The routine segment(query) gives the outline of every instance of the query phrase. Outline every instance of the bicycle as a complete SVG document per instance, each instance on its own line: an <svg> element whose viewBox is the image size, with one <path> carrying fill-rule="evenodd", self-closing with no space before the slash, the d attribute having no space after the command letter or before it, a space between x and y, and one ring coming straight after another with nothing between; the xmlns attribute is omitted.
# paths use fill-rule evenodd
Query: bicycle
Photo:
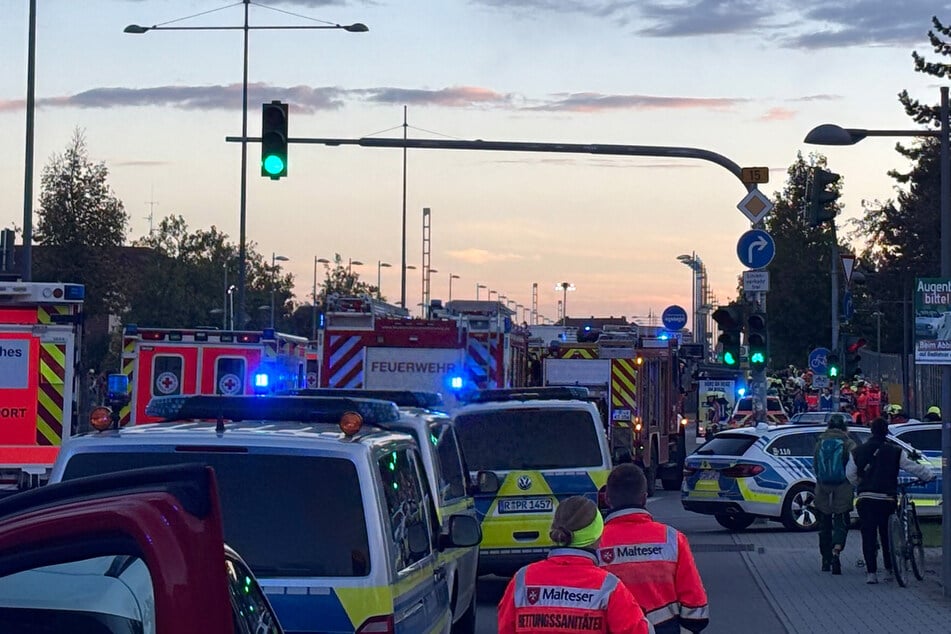
<svg viewBox="0 0 951 634"><path fill-rule="evenodd" d="M907 488L924 483L920 480L916 479L897 484L899 493L897 507L895 513L890 516L888 524L888 536L891 553L893 573L897 582L900 587L906 587L908 567L910 563L910 568L916 579L923 580L924 576L924 556L923 537L915 505L908 495Z"/></svg>

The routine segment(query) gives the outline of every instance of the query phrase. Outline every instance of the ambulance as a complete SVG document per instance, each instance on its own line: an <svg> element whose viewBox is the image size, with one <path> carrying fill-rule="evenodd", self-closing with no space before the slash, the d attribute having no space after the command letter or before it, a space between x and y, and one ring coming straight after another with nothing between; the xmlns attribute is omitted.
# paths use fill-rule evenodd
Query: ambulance
<svg viewBox="0 0 951 634"><path fill-rule="evenodd" d="M149 423L159 420L146 414L146 407L153 396L196 395L234 395L267 394L306 387L308 343L307 338L276 332L270 328L260 331L223 331L211 328L188 329L144 328L129 324L123 330L122 373L129 377L129 403L120 410L119 425Z"/></svg>
<svg viewBox="0 0 951 634"><path fill-rule="evenodd" d="M63 441L70 437L79 414L77 402L80 392L78 383L84 294L84 285L75 284L0 281L0 489L30 488L45 483Z"/></svg>

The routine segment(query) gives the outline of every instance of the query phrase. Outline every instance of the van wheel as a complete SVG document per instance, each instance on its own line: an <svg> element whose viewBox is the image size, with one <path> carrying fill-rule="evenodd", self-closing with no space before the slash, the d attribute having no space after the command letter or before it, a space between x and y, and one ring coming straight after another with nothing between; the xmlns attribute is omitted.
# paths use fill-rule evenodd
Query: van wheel
<svg viewBox="0 0 951 634"><path fill-rule="evenodd" d="M749 527L755 520L754 516L742 513L738 514L733 514L719 513L714 515L715 520L723 527L733 531L740 531Z"/></svg>
<svg viewBox="0 0 951 634"><path fill-rule="evenodd" d="M818 528L818 517L814 507L815 498L813 485L802 483L792 488L783 504L781 521L786 528L793 531L802 532L814 530Z"/></svg>
<svg viewBox="0 0 951 634"><path fill-rule="evenodd" d="M475 589L470 603L466 610L461 616L452 626L451 630L452 634L476 634L476 609L477 603Z"/></svg>

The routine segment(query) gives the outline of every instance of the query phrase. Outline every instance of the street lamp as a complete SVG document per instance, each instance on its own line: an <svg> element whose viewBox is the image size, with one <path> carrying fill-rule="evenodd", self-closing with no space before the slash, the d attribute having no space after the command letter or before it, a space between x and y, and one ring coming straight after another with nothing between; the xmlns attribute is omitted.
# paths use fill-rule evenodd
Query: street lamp
<svg viewBox="0 0 951 634"><path fill-rule="evenodd" d="M563 326L567 325L567 291L576 291L576 287L571 282L562 282L555 285L555 290L562 290L563 294L562 307L562 324Z"/></svg>
<svg viewBox="0 0 951 634"><path fill-rule="evenodd" d="M698 305L699 277L702 265L700 259L694 253L690 255L685 254L677 256L677 260L690 268L693 272L692 279L692 299L691 316L692 322L691 326L694 335L698 341L704 342L703 333L700 332L698 316Z"/></svg>
<svg viewBox="0 0 951 634"><path fill-rule="evenodd" d="M476 300L479 300L480 290L481 289L487 289L487 286L482 284L477 283L476 286Z"/></svg>
<svg viewBox="0 0 951 634"><path fill-rule="evenodd" d="M487 294L487 298L490 302L492 299L492 295L494 292L497 296L498 295L498 291L493 290L489 289Z"/></svg>
<svg viewBox="0 0 951 634"><path fill-rule="evenodd" d="M313 289L312 292L313 301L312 310L312 340L317 340L317 316L318 312L317 305L317 276L318 262L326 265L330 263L328 259L315 256L314 261Z"/></svg>
<svg viewBox="0 0 951 634"><path fill-rule="evenodd" d="M352 266L362 266L364 263L361 261L348 258L348 274L352 274Z"/></svg>
<svg viewBox="0 0 951 634"><path fill-rule="evenodd" d="M885 136L938 137L940 141L940 252L941 256L940 275L945 278L951 277L951 167L949 150L949 87L941 86L940 91L940 130L873 130L845 128L832 124L820 125L810 131L804 141L811 144L832 145L851 145L871 136ZM944 553L951 553L951 531L947 530L951 523L951 502L948 498L951 480L951 424L942 424L942 521L946 529L942 533L942 545ZM951 365L942 364L941 405L943 416L951 416ZM944 557L942 564L942 581L944 597L951 598L951 557Z"/></svg>
<svg viewBox="0 0 951 634"><path fill-rule="evenodd" d="M203 15L207 12L150 26L131 24L125 27L124 32L130 34L144 34L150 31L206 31L243 30L242 123L240 195L239 212L239 265L237 290L238 296L239 313L243 315L245 310L246 262L246 221L247 199L247 149L248 133L247 129L248 89L248 47L250 30L313 30L336 29L360 34L369 30L365 24L359 23L343 25L326 22L318 25L270 26L249 26L249 8L252 0L241 0L244 7L244 20L242 26L165 26L171 23ZM267 6L255 3L259 7L278 11ZM217 11L234 5L212 10Z"/></svg>
<svg viewBox="0 0 951 634"><path fill-rule="evenodd" d="M381 292L381 268L390 268L391 264L378 260L378 266L377 289L377 298L379 299L382 297Z"/></svg>
<svg viewBox="0 0 951 634"><path fill-rule="evenodd" d="M230 314L228 318L228 330L234 330L234 293L236 289L236 285L233 284L228 287L227 292L229 300L229 310Z"/></svg>
<svg viewBox="0 0 951 634"><path fill-rule="evenodd" d="M450 273L449 277L449 281L448 298L447 302L452 301L452 281L455 279L461 279L459 275Z"/></svg>
<svg viewBox="0 0 951 634"><path fill-rule="evenodd" d="M284 262L289 261L288 257L272 252L272 272L270 300L270 328L274 329L275 321L275 290L276 282L274 278L274 270L276 267L276 262Z"/></svg>

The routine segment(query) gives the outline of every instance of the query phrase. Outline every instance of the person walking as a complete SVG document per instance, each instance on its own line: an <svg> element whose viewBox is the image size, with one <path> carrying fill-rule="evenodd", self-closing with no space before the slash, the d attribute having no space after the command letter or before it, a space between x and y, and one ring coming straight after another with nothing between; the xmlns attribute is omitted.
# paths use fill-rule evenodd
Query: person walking
<svg viewBox="0 0 951 634"><path fill-rule="evenodd" d="M598 567L596 551L605 524L595 502L581 496L572 496L561 502L556 508L549 535L555 545L547 559L530 564L520 569L511 579L498 606L498 633L503 634L538 634L554 632L599 632L605 634L649 634L654 631L628 588L614 575Z"/></svg>
<svg viewBox="0 0 951 634"><path fill-rule="evenodd" d="M892 569L890 548L888 538L888 519L897 508L897 489L899 470L903 470L926 482L931 481L934 477L930 467L912 461L904 450L896 445L887 443L888 423L882 418L876 418L871 424L871 438L855 449L846 467L846 473L850 482L856 486L857 494L856 504L861 522L862 545L867 575L866 584L877 584L877 541L880 537L885 569L888 573Z"/></svg>
<svg viewBox="0 0 951 634"><path fill-rule="evenodd" d="M815 450L813 463L816 481L814 506L818 516L819 540L819 549L822 559L821 570L836 575L842 575L840 554L845 547L853 504L853 486L847 478L846 468L856 444L849 436L845 417L841 414L831 414L826 430L819 436Z"/></svg>
<svg viewBox="0 0 951 634"><path fill-rule="evenodd" d="M647 497L647 482L642 469L630 463L616 466L608 476L606 487L606 498L611 510L607 516L598 554L600 565L606 570L618 576L631 592L658 634L679 634L682 627L692 632L701 632L709 623L709 612L707 596L686 537L674 528L655 521L645 508Z"/></svg>

